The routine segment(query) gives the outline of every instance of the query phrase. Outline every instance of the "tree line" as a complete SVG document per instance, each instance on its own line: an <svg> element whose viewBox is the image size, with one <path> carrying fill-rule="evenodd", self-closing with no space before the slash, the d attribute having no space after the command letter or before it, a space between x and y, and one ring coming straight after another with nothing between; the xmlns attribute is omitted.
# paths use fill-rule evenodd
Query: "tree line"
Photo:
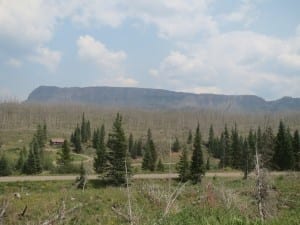
<svg viewBox="0 0 300 225"><path fill-rule="evenodd" d="M3 176L11 175L14 169L21 173L30 174L36 174L42 172L43 168L48 168L47 161L44 156L44 148L46 144L48 135L46 122L42 124L38 124L37 128L29 145L29 150L27 150L25 146L19 153L19 156L17 160L15 165L11 166L5 154L2 154L0 161L0 175Z"/></svg>
<svg viewBox="0 0 300 225"><path fill-rule="evenodd" d="M207 141L208 152L213 156L220 159L219 167L222 168L229 167L246 171L253 169L254 165L253 160L256 148L260 156L263 167L274 170L300 170L300 152L299 131L295 130L292 134L289 128L285 125L283 121L280 121L277 132L275 135L271 127L267 127L262 130L259 126L256 131L251 128L247 136L240 135L236 124L229 132L229 130L226 124L220 136L216 137L214 134L213 126L210 126L208 142Z"/></svg>
<svg viewBox="0 0 300 225"><path fill-rule="evenodd" d="M171 146L171 152L177 152L182 151L179 163L177 165L177 169L180 175L180 179L184 181L190 179L194 182L200 181L205 172L210 166L210 156L219 159L219 168L223 169L227 167L244 171L245 178L254 167L254 156L256 149L260 155L263 167L274 170L300 170L300 141L298 129L293 132L281 120L275 135L271 127L250 129L247 135L241 135L237 124L229 129L226 124L219 136L215 135L213 124L210 126L209 133L207 142L202 140L199 123L196 129L194 135L190 129L185 143L192 148L192 156L190 157L185 144L181 144L177 136ZM116 183L120 183L125 182L125 165L129 172L131 171L130 160L139 157L143 157L142 165L142 169L152 171L159 170L164 171L164 166L162 162L158 157L155 142L153 138L151 129L148 129L145 141L141 138L134 139L132 133L126 135L123 126L122 116L118 113L113 123L111 131L107 135L104 123L94 130L92 135L90 121L85 118L85 114L82 114L81 124L76 126L70 137L71 146L66 139L58 154L57 163L62 172L69 169L70 173L74 168L70 166L72 161L71 152L80 153L84 152L84 146L92 146L95 150L95 155L93 165L95 171L104 177L109 178ZM22 173L29 174L33 174L40 173L49 166L44 156L44 148L47 141L47 125L46 123L37 125L37 129L29 145L29 150L23 148L20 152L15 168ZM4 154L0 159L0 175L7 175L11 173L6 168L8 163ZM203 146L208 149L208 156L205 164L202 151Z"/></svg>

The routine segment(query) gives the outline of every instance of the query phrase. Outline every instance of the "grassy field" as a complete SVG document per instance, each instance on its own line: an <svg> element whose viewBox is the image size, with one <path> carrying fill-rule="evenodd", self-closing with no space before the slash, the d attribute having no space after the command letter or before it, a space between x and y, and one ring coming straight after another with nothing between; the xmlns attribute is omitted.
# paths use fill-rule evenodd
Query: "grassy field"
<svg viewBox="0 0 300 225"><path fill-rule="evenodd" d="M251 179L246 181L234 178L205 178L201 184L195 185L187 184L182 186L176 181L135 180L130 187L132 208L134 223L143 225L158 224L172 224L229 225L253 224L280 225L300 225L300 197L299 192L300 188L299 175L291 175L285 177L281 176L270 179L270 193L268 197L268 219L263 223L259 220L255 197L255 181ZM73 212L67 215L63 224L112 224L129 224L124 217L117 214L112 209L123 215L128 215L127 191L124 187L107 186L99 180L94 180L89 182L84 192L73 187L71 182L30 182L0 183L0 202L9 202L4 219L6 224L10 225L27 224L40 224L61 212L62 200L65 204L66 212L74 207L81 206ZM170 194L176 190L180 190L178 196L171 206L169 212L165 214L166 206L170 198ZM28 207L24 217L17 216L26 206ZM21 198L14 197L14 193L20 193Z"/></svg>
<svg viewBox="0 0 300 225"><path fill-rule="evenodd" d="M182 143L186 143L188 131L193 130L199 121L204 142L207 141L209 127L212 123L218 136L226 123L230 127L237 123L241 134L246 135L251 127L270 125L275 130L282 119L292 131L300 127L299 113L295 112L277 113L271 114L229 113L203 110L197 111L150 111L119 109L111 109L89 106L78 106L15 104L0 104L0 153L6 155L10 161L15 163L22 148L28 146L36 129L37 123L47 122L49 138L58 137L69 139L77 123L81 122L82 112L91 121L92 129L98 127L104 122L107 134L110 130L116 114L119 110L123 114L126 136L133 132L134 138L141 138L145 141L147 129L151 128L158 155L165 165L165 171L175 172L180 153L169 153L171 143L177 136ZM206 177L200 185L185 184L182 188L177 181L157 180L134 180L131 184L131 199L134 223L142 225L161 224L239 225L243 224L254 225L264 224L269 225L300 225L300 189L299 174L292 174L288 176L282 176L269 178L269 194L266 201L267 219L263 224L259 219L255 195L255 182L252 178L247 181L235 178ZM123 216L128 214L128 205L126 188L110 186L99 180L90 180L85 191L75 189L71 181L65 181L0 183L0 211L7 201L8 206L3 218L8 225L39 224L71 209L75 210L67 215L62 224L129 224ZM82 160L89 174L93 173L93 159L95 151L89 142L84 148L83 155L73 154L74 164L78 165ZM44 153L49 167L42 175L58 172L55 169L51 171L51 164L55 164L58 149L47 145ZM134 173L145 173L141 169L142 158L131 160ZM166 209L172 193L180 192L166 214ZM218 160L211 158L210 164L213 170L218 169ZM203 144L204 159L207 159L207 151ZM27 209L24 216L19 215L26 205ZM186 146L191 156L191 146ZM15 193L20 193L21 198L15 197Z"/></svg>

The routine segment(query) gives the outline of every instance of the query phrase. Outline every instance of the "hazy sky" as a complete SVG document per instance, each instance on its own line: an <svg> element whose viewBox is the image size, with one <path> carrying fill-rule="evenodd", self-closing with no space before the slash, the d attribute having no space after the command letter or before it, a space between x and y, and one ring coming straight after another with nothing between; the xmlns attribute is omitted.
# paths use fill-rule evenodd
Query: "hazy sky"
<svg viewBox="0 0 300 225"><path fill-rule="evenodd" d="M254 94L270 99L288 96L300 97L300 0L85 0L0 0L0 98L15 96L21 100L26 98L33 89L41 85L70 86L128 86L157 88L198 93L246 94Z"/></svg>

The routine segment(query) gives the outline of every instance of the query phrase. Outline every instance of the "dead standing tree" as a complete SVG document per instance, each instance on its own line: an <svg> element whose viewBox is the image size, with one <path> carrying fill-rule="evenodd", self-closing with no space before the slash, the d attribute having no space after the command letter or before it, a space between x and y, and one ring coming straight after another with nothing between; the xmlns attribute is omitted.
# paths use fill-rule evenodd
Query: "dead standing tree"
<svg viewBox="0 0 300 225"><path fill-rule="evenodd" d="M256 173L256 192L257 204L260 217L261 221L264 221L266 217L265 202L267 195L267 187L265 175L264 170L261 168L260 157L258 153L257 146L256 147L255 155L256 167L255 165Z"/></svg>
<svg viewBox="0 0 300 225"><path fill-rule="evenodd" d="M8 200L4 200L1 207L0 208L0 225L5 224L4 222L4 218L6 211L7 208L9 204L9 201Z"/></svg>

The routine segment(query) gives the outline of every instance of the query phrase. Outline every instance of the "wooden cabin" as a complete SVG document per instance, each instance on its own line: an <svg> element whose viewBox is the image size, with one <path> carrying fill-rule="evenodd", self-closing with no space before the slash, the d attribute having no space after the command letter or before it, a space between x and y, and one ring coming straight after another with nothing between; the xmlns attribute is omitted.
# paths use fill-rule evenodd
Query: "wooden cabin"
<svg viewBox="0 0 300 225"><path fill-rule="evenodd" d="M50 145L61 146L62 146L65 140L66 139L60 138L54 138L50 139Z"/></svg>

